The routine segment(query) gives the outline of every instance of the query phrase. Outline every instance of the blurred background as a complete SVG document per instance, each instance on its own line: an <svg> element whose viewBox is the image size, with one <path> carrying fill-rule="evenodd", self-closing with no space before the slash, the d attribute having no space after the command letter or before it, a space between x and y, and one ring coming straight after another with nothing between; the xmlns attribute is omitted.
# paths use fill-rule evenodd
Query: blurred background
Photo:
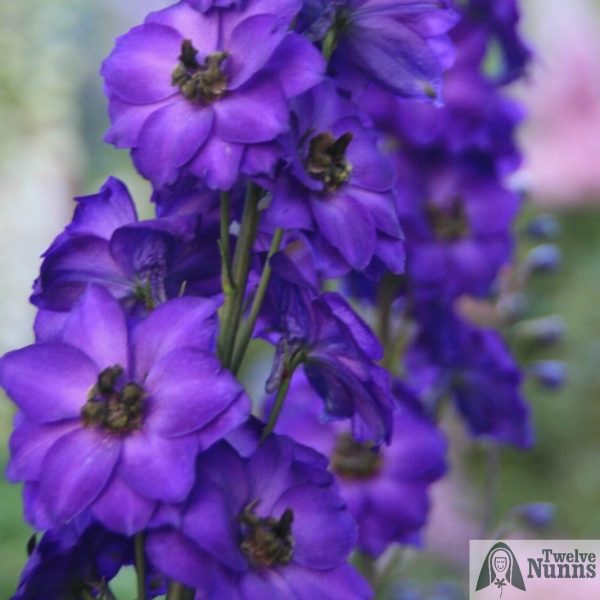
<svg viewBox="0 0 600 600"><path fill-rule="evenodd" d="M527 205L517 226L518 252L523 261L540 242L556 244L561 253L529 280L523 312L538 339L510 331L516 352L524 361L549 359L565 362L567 379L561 387L562 366L547 362L546 387L530 378L526 386L534 413L538 444L527 454L503 450L493 516L505 534L524 537L600 539L600 248L600 2L592 0L523 0L523 30L536 52L528 80L511 91L526 103L530 116L520 135L527 161L513 183L527 191ZM33 311L26 302L39 266L39 256L72 216L72 196L95 192L110 173L124 180L142 207L142 214L149 214L149 186L134 173L127 155L101 142L108 122L98 65L111 49L115 37L143 19L146 12L169 4L164 0L106 0L97 3L78 0L0 2L0 141L0 353L30 343ZM434 509L427 535L427 552L394 554L384 597L410 599L423 590L432 598L463 598L469 538L480 537L489 460L485 448L468 444L460 427L450 418L442 425L452 438L452 475L434 489ZM0 599L12 595L26 556L25 545L31 533L22 522L20 489L0 480ZM11 425L11 407L0 398L0 469L4 469L7 457L6 445ZM516 507L533 503L544 503L525 510ZM443 584L424 583L442 579Z"/></svg>

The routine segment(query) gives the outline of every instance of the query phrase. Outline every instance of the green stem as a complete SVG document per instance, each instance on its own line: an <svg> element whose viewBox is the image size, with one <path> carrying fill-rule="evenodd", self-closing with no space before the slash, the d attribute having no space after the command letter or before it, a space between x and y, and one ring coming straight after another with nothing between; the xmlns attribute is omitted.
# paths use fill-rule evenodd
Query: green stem
<svg viewBox="0 0 600 600"><path fill-rule="evenodd" d="M137 584L138 600L145 600L146 580L145 549L144 548L145 542L143 532L135 535L134 539L135 555L135 564L137 579Z"/></svg>
<svg viewBox="0 0 600 600"><path fill-rule="evenodd" d="M268 422L263 432L261 441L264 441L273 431L284 404L285 399L295 370L304 360L304 355L299 352L296 356L292 356L288 363L285 366L284 370L274 403L270 413Z"/></svg>
<svg viewBox="0 0 600 600"><path fill-rule="evenodd" d="M227 368L230 367L235 344L235 340L241 317L250 264L251 248L256 236L259 218L258 204L262 195L261 188L251 183L248 187L242 220L234 254L232 272L232 289L225 289L225 302L221 313L222 317L221 328L218 345L222 364Z"/></svg>
<svg viewBox="0 0 600 600"><path fill-rule="evenodd" d="M193 600L195 595L194 590L188 588L182 584L177 582L171 582L169 585L166 600Z"/></svg>
<svg viewBox="0 0 600 600"><path fill-rule="evenodd" d="M226 191L221 193L220 204L220 236L219 243L222 260L222 277L227 279L227 282L230 282L231 267L230 256L230 236L229 232L230 224L230 193Z"/></svg>
<svg viewBox="0 0 600 600"><path fill-rule="evenodd" d="M234 374L238 372L254 330L270 279L272 271L270 263L272 256L280 249L284 231L279 227L275 232L273 238L257 290L255 294L248 319L245 321L240 330L234 352L231 369Z"/></svg>
<svg viewBox="0 0 600 600"><path fill-rule="evenodd" d="M377 576L376 562L374 558L360 551L356 551L352 558L352 563L361 573L374 588Z"/></svg>

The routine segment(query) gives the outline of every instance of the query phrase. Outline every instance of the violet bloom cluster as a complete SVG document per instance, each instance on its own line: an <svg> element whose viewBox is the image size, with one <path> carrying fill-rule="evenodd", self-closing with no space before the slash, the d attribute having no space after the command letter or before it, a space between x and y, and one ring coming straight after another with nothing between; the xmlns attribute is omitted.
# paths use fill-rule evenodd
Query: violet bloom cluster
<svg viewBox="0 0 600 600"><path fill-rule="evenodd" d="M27 562L14 599L115 598L109 583L126 564L136 566L139 600L152 597L251 600L262 598L325 600L372 598L370 583L348 561L354 551L376 560L392 544L419 544L429 514L431 486L446 472L446 438L433 418L441 398L452 397L473 433L524 446L531 442L527 407L519 391L520 372L497 333L475 327L456 313L455 304L466 295L487 297L512 248L511 226L520 200L503 182L520 161L512 134L521 117L519 106L503 97L498 86L522 73L528 52L515 30L518 12L515 2L426 0L178 0L119 37L102 66L110 123L105 141L130 151L135 168L152 186L153 219L140 220L126 185L111 176L96 194L77 198L72 221L45 252L30 300L36 308L35 343L0 358L0 384L16 407L7 478L23 484L24 518L44 535ZM274 354L264 396L250 400L241 377L254 355L249 349L266 341ZM486 75L482 64L490 43L501 44L502 71ZM349 302L349 287L372 302ZM409 326L398 332L397 317Z"/></svg>

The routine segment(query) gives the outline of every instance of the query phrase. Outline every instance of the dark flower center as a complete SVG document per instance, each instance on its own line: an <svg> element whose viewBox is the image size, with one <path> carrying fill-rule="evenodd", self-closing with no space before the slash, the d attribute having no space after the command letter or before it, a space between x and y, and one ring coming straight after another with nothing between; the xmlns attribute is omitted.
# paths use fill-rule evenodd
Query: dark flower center
<svg viewBox="0 0 600 600"><path fill-rule="evenodd" d="M338 437L334 451L331 460L331 468L336 474L345 479L360 480L369 479L378 473L382 465L382 459L381 455L375 452L366 444L358 442L352 438L350 434L344 433Z"/></svg>
<svg viewBox="0 0 600 600"><path fill-rule="evenodd" d="M429 223L436 237L441 240L450 242L459 240L464 238L469 234L470 230L468 219L462 202L458 198L454 198L448 207L441 207L436 204L430 202L426 207L426 215Z"/></svg>
<svg viewBox="0 0 600 600"><path fill-rule="evenodd" d="M276 565L289 563L293 555L293 548L294 542L291 529L293 518L293 511L287 508L279 519L272 517L260 517L254 514L257 503L256 501L249 504L244 510L240 518L243 537L240 548L253 568L268 568Z"/></svg>
<svg viewBox="0 0 600 600"><path fill-rule="evenodd" d="M323 182L327 191L332 192L340 188L350 177L352 170L352 166L346 158L346 151L353 138L352 132L348 132L336 139L328 131L312 137L309 144L309 151L306 166L307 172L312 178Z"/></svg>
<svg viewBox="0 0 600 600"><path fill-rule="evenodd" d="M227 86L227 79L221 68L223 62L229 54L225 52L216 52L206 56L203 64L199 64L196 58L198 52L193 46L190 40L183 40L179 62L172 74L172 84L180 89L186 99L203 104L208 104L219 98L225 93Z"/></svg>
<svg viewBox="0 0 600 600"><path fill-rule="evenodd" d="M86 403L83 407L81 413L83 422L85 427L98 426L115 433L127 433L141 428L143 417L143 407L146 394L143 388L134 383L130 382L119 387L118 383L124 372L120 364L103 370L99 375L96 385L91 389Z"/></svg>

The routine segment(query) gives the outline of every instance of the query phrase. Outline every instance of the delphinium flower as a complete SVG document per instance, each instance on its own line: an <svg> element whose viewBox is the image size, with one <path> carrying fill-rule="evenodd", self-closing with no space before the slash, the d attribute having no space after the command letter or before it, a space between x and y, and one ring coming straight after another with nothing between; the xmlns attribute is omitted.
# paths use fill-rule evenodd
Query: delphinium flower
<svg viewBox="0 0 600 600"><path fill-rule="evenodd" d="M346 561L356 539L356 525L346 508L331 474L326 471L326 459L313 450L295 443L287 437L271 435L247 458L224 440L199 456L197 464L197 484L190 498L176 510L165 511L162 525L148 531L147 547L151 560L165 574L197 590L198 597L213 599L250 600L254 598L287 598L333 600L340 598L357 599L372 597L369 586Z"/></svg>
<svg viewBox="0 0 600 600"><path fill-rule="evenodd" d="M318 0L306 3L299 25L308 30L310 37L320 40L325 56L330 56L329 69L340 86L352 90L358 90L373 82L400 96L422 99L439 98L442 82L442 71L452 60L452 47L444 34L457 22L457 16L447 0L428 0L424 1L406 0L337 0L333 2Z"/></svg>
<svg viewBox="0 0 600 600"><path fill-rule="evenodd" d="M59 341L40 343L6 354L0 361L0 383L19 409L10 443L11 457L6 475L13 481L25 481L26 515L39 528L61 525L89 509L96 519L116 531L131 534L145 528L159 501L183 501L193 487L195 455L247 419L249 404L240 384L221 367L212 352L215 334L215 302L194 298L179 298L163 304L128 332L125 314L119 303L102 288L91 284L67 318Z"/></svg>
<svg viewBox="0 0 600 600"><path fill-rule="evenodd" d="M358 549L377 558L393 543L419 543L421 529L426 523L429 507L428 490L431 484L444 474L446 445L444 437L432 421L423 414L423 410L407 388L399 383L395 385L397 403L394 413L394 433L391 444L375 450L368 445L354 440L347 425L339 422L323 423L319 416L319 399L303 375L298 373L292 384L286 405L278 421L276 431L291 436L296 440L318 450L329 458L329 469L336 475L342 494L358 524Z"/></svg>
<svg viewBox="0 0 600 600"><path fill-rule="evenodd" d="M404 266L403 240L396 211L392 189L395 182L395 173L391 164L377 146L377 135L365 125L353 104L338 93L331 81L327 81L293 101L293 126L290 135L282 142L291 158L289 165L279 170L272 188L272 199L266 211L266 219L274 226L305 231L311 242L317 246L315 257L323 264L319 266L330 276L340 275L351 269L365 270L376 258L384 264L386 268L394 272L401 272Z"/></svg>
<svg viewBox="0 0 600 600"><path fill-rule="evenodd" d="M471 434L526 448L532 445L533 438L529 407L521 391L522 375L520 370L498 331L476 327L461 319L444 305L432 303L421 303L417 334L408 350L406 360L408 380L420 393L431 411L437 411L441 401L448 397L455 401L458 411L465 418Z"/></svg>
<svg viewBox="0 0 600 600"><path fill-rule="evenodd" d="M275 6L261 0L250 0L239 10L215 7L204 14L185 1L149 15L143 24L118 39L115 48L102 67L110 103L111 128L106 139L121 148L131 148L134 161L140 173L158 187L174 182L184 169L201 178L210 188L229 189L237 180L246 150L251 151L251 146L272 140L289 129L289 112L287 99L310 88L321 79L323 64L316 49L305 39L289 30L292 18L300 9L300 2L287 0Z"/></svg>
<svg viewBox="0 0 600 600"><path fill-rule="evenodd" d="M79 600L83 597L90 598L109 598L109 583L124 565L132 564L134 559L134 548L133 539L114 533L85 517L78 517L69 523L45 533L39 542L35 543L35 537L31 539L32 546L30 556L21 576L17 591L11 600ZM152 598L164 594L164 585L161 576L149 567L146 582L146 598Z"/></svg>
<svg viewBox="0 0 600 600"><path fill-rule="evenodd" d="M354 311L341 295L331 292L317 295L307 287L301 287L278 276L273 279L269 301L265 303L263 335L277 344L272 372L267 384L267 391L284 394L292 379L296 368L301 365L308 380L323 401L325 419L352 419L352 435L358 440L376 445L391 439L393 402L389 373L375 362L382 357L382 347L368 326Z"/></svg>
<svg viewBox="0 0 600 600"><path fill-rule="evenodd" d="M202 296L213 296L220 293L220 262L217 241L218 224L195 214L144 221L138 221L134 205L127 189L120 181L110 178L97 194L78 198L73 220L45 252L40 275L35 284L31 301L41 309L36 328L40 338L52 337L54 328L64 320L89 283L101 285L120 301L130 314L139 316L170 298L175 298L185 293Z"/></svg>

